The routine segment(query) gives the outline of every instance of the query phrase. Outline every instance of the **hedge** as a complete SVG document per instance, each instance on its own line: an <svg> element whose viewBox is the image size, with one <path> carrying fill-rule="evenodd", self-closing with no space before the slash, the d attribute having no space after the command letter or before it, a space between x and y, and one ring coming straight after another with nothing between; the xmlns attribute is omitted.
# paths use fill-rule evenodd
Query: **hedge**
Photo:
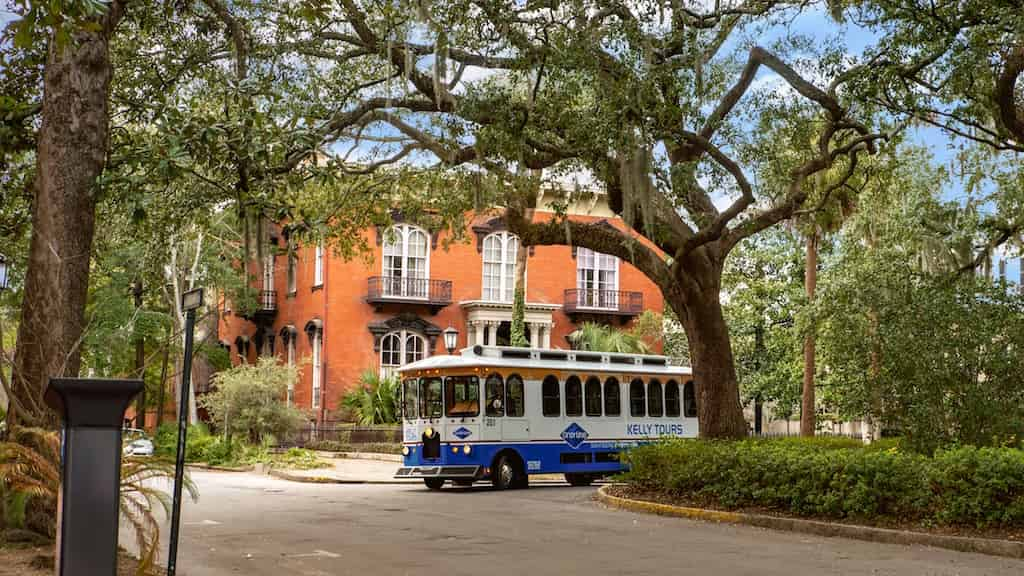
<svg viewBox="0 0 1024 576"><path fill-rule="evenodd" d="M931 457L902 452L891 443L884 447L861 447L849 442L835 441L752 440L730 441L677 440L634 448L625 456L631 468L622 478L643 491L729 509L758 508L798 515L836 519L873 520L967 526L986 528L1024 526L1024 451L1018 449L961 447L941 450Z"/></svg>

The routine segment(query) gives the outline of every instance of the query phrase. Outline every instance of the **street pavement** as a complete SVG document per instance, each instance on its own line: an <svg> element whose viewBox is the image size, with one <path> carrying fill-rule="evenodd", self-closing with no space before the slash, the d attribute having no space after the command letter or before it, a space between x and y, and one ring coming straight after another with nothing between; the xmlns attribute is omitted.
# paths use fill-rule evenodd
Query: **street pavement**
<svg viewBox="0 0 1024 576"><path fill-rule="evenodd" d="M200 491L199 503L187 502L184 508L178 574L190 576L253 575L424 575L621 574L669 575L701 572L714 576L831 574L898 575L1024 575L1024 561L937 549L882 544L638 514L605 508L593 500L594 489L547 483L524 490L501 492L479 487L430 492L421 485L357 485L296 483L257 474L197 471L191 473ZM131 548L131 534L122 526L121 543ZM167 547L166 525L161 547Z"/></svg>

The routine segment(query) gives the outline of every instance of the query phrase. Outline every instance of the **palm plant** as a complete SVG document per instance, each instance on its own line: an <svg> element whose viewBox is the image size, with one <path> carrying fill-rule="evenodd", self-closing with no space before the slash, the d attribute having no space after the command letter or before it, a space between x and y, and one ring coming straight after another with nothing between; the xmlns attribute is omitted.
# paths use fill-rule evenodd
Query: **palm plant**
<svg viewBox="0 0 1024 576"><path fill-rule="evenodd" d="M647 354L651 351L647 343L641 338L630 332L617 330L612 327L590 322L585 322L578 329L567 336L574 349L581 350L607 352Z"/></svg>
<svg viewBox="0 0 1024 576"><path fill-rule="evenodd" d="M365 370L360 377L359 386L345 395L342 401L344 406L352 411L360 425L367 425L397 423L398 419L398 380L393 377L384 377L372 370Z"/></svg>
<svg viewBox="0 0 1024 576"><path fill-rule="evenodd" d="M18 427L12 430L10 439L0 444L0 481L14 491L26 494L33 500L34 509L40 511L41 522L34 524L33 528L52 538L56 531L56 511L61 477L59 436L56 432L35 428ZM166 516L170 511L170 500L166 492L156 487L161 483L155 481L173 479L174 469L172 464L155 460L127 458L122 461L119 510L134 532L140 556L137 571L137 575L149 574L155 564L159 541L159 525L154 512L158 505L162 507ZM183 485L194 501L198 496L196 488L186 474Z"/></svg>

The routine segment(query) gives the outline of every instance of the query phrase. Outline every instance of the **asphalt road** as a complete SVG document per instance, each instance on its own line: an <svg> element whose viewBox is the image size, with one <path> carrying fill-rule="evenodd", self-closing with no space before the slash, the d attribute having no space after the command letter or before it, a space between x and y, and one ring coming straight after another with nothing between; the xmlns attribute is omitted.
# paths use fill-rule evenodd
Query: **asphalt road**
<svg viewBox="0 0 1024 576"><path fill-rule="evenodd" d="M605 508L592 500L594 489L549 484L520 491L498 492L484 488L448 489L436 494L420 486L298 484L253 474L194 472L202 498L184 508L178 573L190 576L233 575L340 575L417 574L492 576L534 574L685 574L783 576L831 574L914 575L1024 574L1024 561L927 548L879 544L637 514ZM131 536L122 530L122 542L128 544Z"/></svg>

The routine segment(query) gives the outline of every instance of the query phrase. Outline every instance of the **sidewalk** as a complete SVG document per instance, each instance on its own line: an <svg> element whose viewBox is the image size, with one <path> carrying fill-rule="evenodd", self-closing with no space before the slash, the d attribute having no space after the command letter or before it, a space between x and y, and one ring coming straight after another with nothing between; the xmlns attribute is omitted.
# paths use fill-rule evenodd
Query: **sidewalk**
<svg viewBox="0 0 1024 576"><path fill-rule="evenodd" d="M306 470L282 470L288 475L301 478L316 479L325 483L337 482L342 483L399 484L407 484L414 485L423 481L415 479L395 479L394 475L402 463L358 458L320 458L332 464L331 467Z"/></svg>
<svg viewBox="0 0 1024 576"><path fill-rule="evenodd" d="M421 479L395 479L394 475L400 466L401 462L382 461L363 458L333 458L321 457L321 459L331 463L331 467L306 470L288 470L271 471L271 475L284 479L320 483L400 484L415 485L423 484ZM530 482L542 484L566 483L561 475L536 475L530 477Z"/></svg>

